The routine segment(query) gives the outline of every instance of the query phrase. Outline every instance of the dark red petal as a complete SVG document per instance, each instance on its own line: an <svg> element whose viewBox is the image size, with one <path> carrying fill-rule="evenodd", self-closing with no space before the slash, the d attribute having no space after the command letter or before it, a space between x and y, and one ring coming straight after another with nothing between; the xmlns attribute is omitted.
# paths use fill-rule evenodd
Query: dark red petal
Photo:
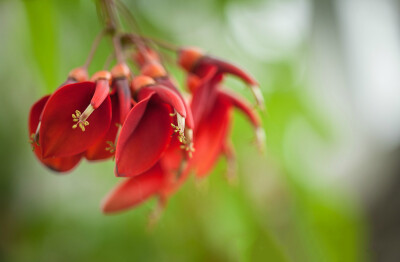
<svg viewBox="0 0 400 262"><path fill-rule="evenodd" d="M171 111L170 107L159 100L154 95L148 97L137 104L128 115L120 134L117 144L116 156L117 176L134 176L144 172L154 165L159 159L170 143L172 132L171 124L172 120L170 115Z"/></svg>
<svg viewBox="0 0 400 262"><path fill-rule="evenodd" d="M142 97L146 97L150 93L155 92L159 97L162 101L168 104L174 108L181 116L185 118L186 116L186 112L184 104L180 97L173 91L161 85L151 85L153 86L148 86L141 88L139 92L138 98L140 101Z"/></svg>
<svg viewBox="0 0 400 262"><path fill-rule="evenodd" d="M101 208L104 213L109 214L122 211L136 206L159 192L162 187L163 183L163 171L159 165L154 165L153 167L144 173L134 177L126 179L115 187L104 199L101 204Z"/></svg>
<svg viewBox="0 0 400 262"><path fill-rule="evenodd" d="M84 132L79 128L73 129L72 126L77 122L73 122L72 114L78 109L82 114L89 104L95 91L95 84L92 82L82 82L64 86L59 89L50 97L43 110L42 122L39 135L39 142L43 149L43 158L54 157L60 157L69 156L81 153L87 149L99 139L104 136L107 131L111 121L111 104L109 96L105 100L88 118L89 125Z"/></svg>
<svg viewBox="0 0 400 262"><path fill-rule="evenodd" d="M118 94L119 112L120 118L119 123L123 124L128 114L132 107L131 98L131 93L128 80L129 79L123 78L115 80L116 93Z"/></svg>
<svg viewBox="0 0 400 262"><path fill-rule="evenodd" d="M240 68L232 64L216 58L208 56L204 56L204 57L200 59L198 66L210 65L214 65L218 68L220 72L225 73L229 73L236 76L240 78L247 83L252 86L257 86L258 84L256 80L246 72Z"/></svg>
<svg viewBox="0 0 400 262"><path fill-rule="evenodd" d="M33 142L32 146L34 147L34 152L39 161L47 167L55 171L60 172L64 172L69 171L75 167L79 163L81 159L81 155L75 155L68 157L49 158L45 159L42 158L42 150L41 146ZM29 117L29 132L30 136L36 133L36 130L39 123L39 120L45 105L50 96L45 96L38 101L32 106Z"/></svg>
<svg viewBox="0 0 400 262"><path fill-rule="evenodd" d="M204 116L207 115L214 105L216 97L216 84L213 80L216 76L217 72L216 68L210 68L210 69L205 77L201 79L199 86L194 91L192 100L191 105L191 110L193 114L194 121L194 125L197 126Z"/></svg>
<svg viewBox="0 0 400 262"><path fill-rule="evenodd" d="M108 150L113 147L115 142L120 123L119 124L120 118L120 107L119 100L118 96L116 92L113 92L110 96L112 107L112 118L111 123L107 132L104 137L100 139L91 146L86 150L85 155L86 159L91 160L103 160L111 157L114 155L114 151Z"/></svg>
<svg viewBox="0 0 400 262"><path fill-rule="evenodd" d="M198 124L194 135L195 151L192 159L190 163L191 167L195 169L196 175L200 177L207 175L213 167L221 152L222 146L228 133L231 117L230 113L231 105L218 97L212 109L206 117Z"/></svg>

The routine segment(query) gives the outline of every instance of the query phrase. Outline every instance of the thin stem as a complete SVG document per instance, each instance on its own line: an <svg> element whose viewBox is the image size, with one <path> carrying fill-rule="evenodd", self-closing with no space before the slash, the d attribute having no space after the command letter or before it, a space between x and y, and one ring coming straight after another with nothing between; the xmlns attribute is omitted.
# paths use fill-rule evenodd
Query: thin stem
<svg viewBox="0 0 400 262"><path fill-rule="evenodd" d="M115 52L115 55L118 63L124 63L125 61L124 55L123 54L120 40L120 36L118 35L114 35L112 39Z"/></svg>
<svg viewBox="0 0 400 262"><path fill-rule="evenodd" d="M88 56L83 66L86 70L92 61L95 53L99 45L99 44L106 33L106 31L104 28L96 37L92 45Z"/></svg>
<svg viewBox="0 0 400 262"><path fill-rule="evenodd" d="M144 39L146 38L142 36L140 28L135 18L124 3L120 0L116 0L117 8L119 8L121 12L121 13L125 18L134 31L138 32L138 34L134 35L135 36L131 38L131 40L136 46L147 61L151 60L151 58L146 47L153 42L150 38ZM164 45L162 46L168 46L168 48L171 48L171 46L166 44L161 43Z"/></svg>
<svg viewBox="0 0 400 262"><path fill-rule="evenodd" d="M134 35L134 37L139 37L148 41L152 42L160 47L161 47L168 50L175 52L179 50L180 49L176 46L168 42L162 40L147 36L142 36Z"/></svg>
<svg viewBox="0 0 400 262"><path fill-rule="evenodd" d="M128 23L132 28L134 30L140 33L140 29L137 22L134 17L122 1L116 0L117 2L117 6L120 10L122 15L124 15ZM135 39L132 39L132 40L144 57L148 62L151 59L148 53L146 46L146 44L143 39L140 36Z"/></svg>
<svg viewBox="0 0 400 262"><path fill-rule="evenodd" d="M120 0L116 0L117 7L125 17L130 27L131 26L133 31L136 31L140 33L140 29L138 24L136 20L125 4L121 1Z"/></svg>
<svg viewBox="0 0 400 262"><path fill-rule="evenodd" d="M176 46L170 43L160 40L151 37L145 36L140 36L136 34L130 33L129 34L125 34L121 36L125 38L126 38L130 41L135 44L139 40L137 39L141 39L147 44L152 43L158 46L171 51L176 52L180 49Z"/></svg>
<svg viewBox="0 0 400 262"><path fill-rule="evenodd" d="M106 27L108 31L113 32L116 30L117 24L116 18L113 9L112 4L113 6L113 0L100 0L100 10L101 10L104 17L106 17L102 19L105 21Z"/></svg>

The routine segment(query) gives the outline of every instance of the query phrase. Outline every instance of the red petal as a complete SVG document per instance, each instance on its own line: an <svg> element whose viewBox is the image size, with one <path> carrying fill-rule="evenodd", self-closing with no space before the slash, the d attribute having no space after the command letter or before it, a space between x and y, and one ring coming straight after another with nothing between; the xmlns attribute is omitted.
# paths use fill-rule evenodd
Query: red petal
<svg viewBox="0 0 400 262"><path fill-rule="evenodd" d="M85 155L86 159L91 160L103 160L112 157L115 153L105 149L113 146L116 139L116 136L119 128L120 112L120 106L118 96L116 92L110 95L112 107L112 118L111 123L107 132L104 137L99 140L91 146L86 150Z"/></svg>
<svg viewBox="0 0 400 262"><path fill-rule="evenodd" d="M107 97L100 107L91 114L87 120L90 124L83 133L79 128L73 129L72 126L77 122L73 122L72 113L73 115L77 109L82 113L88 106L95 92L95 84L92 82L82 82L64 86L57 90L49 99L43 111L42 122L40 132L39 141L43 149L43 157L59 157L75 155L84 151L92 145L99 139L104 136L107 131L111 121L111 105L110 98Z"/></svg>
<svg viewBox="0 0 400 262"><path fill-rule="evenodd" d="M69 171L75 167L79 163L81 159L81 154L68 157L49 158L45 159L42 158L42 147L34 143L34 152L39 161L52 170L59 172L64 172ZM32 106L29 117L29 134L31 135L36 133L36 130L39 123L39 120L45 105L50 96L45 96L38 101Z"/></svg>
<svg viewBox="0 0 400 262"><path fill-rule="evenodd" d="M174 91L179 96L181 100L184 104L186 112L186 126L191 129L194 129L194 124L193 115L190 107L187 102L182 95L173 82L173 80L169 77L165 77L163 78L158 78L156 79L157 83L158 83Z"/></svg>
<svg viewBox="0 0 400 262"><path fill-rule="evenodd" d="M232 64L219 59L207 56L204 56L199 62L198 66L200 67L203 66L212 65L216 66L219 70L219 72L225 73L229 73L238 77L250 85L254 85L257 86L258 84L256 80L246 72L240 68Z"/></svg>
<svg viewBox="0 0 400 262"><path fill-rule="evenodd" d="M258 84L256 80L250 75L240 68L234 65L216 58L205 56L201 58L194 71L196 75L202 77L209 68L210 66L214 66L218 68L218 73L222 75L222 74L227 73L234 75L240 78L248 84L256 100L258 106L262 109L264 108L264 99Z"/></svg>
<svg viewBox="0 0 400 262"><path fill-rule="evenodd" d="M147 170L155 164L166 149L170 143L172 132L171 124L172 120L170 115L171 111L170 107L159 100L154 96L150 96L139 102L131 111L128 115L120 134L117 145L116 156L117 176L135 176Z"/></svg>
<svg viewBox="0 0 400 262"><path fill-rule="evenodd" d="M213 167L221 152L222 145L224 142L228 133L231 118L230 113L231 105L217 96L214 106L207 116L197 125L194 136L195 150L190 165L195 169L197 176L205 176Z"/></svg>
<svg viewBox="0 0 400 262"><path fill-rule="evenodd" d="M197 126L204 116L207 115L214 105L216 97L216 83L213 79L217 77L217 71L215 67L210 68L210 69L205 77L201 79L199 86L195 90L193 94L191 105L191 109L193 114L194 120L194 125Z"/></svg>
<svg viewBox="0 0 400 262"><path fill-rule="evenodd" d="M92 98L90 104L94 107L92 108L97 109L103 102L107 97L108 96L110 87L109 86L109 81L105 79L101 79L96 81L96 85L95 92Z"/></svg>
<svg viewBox="0 0 400 262"><path fill-rule="evenodd" d="M162 101L168 104L174 108L182 117L186 118L186 112L184 104L180 97L175 92L171 90L166 87L159 85L155 85L153 86L148 86L141 88L138 95L138 100L142 100L143 97L147 97L149 93L155 92L159 97Z"/></svg>
<svg viewBox="0 0 400 262"><path fill-rule="evenodd" d="M115 80L116 92L118 96L119 106L119 114L120 116L119 123L123 124L128 114L132 107L131 98L131 93L128 80L125 78L121 78L123 79L119 79Z"/></svg>
<svg viewBox="0 0 400 262"><path fill-rule="evenodd" d="M163 171L159 165L156 165L144 173L134 177L125 180L121 183L116 186L105 198L102 202L101 207L102 211L107 214L118 212L127 209L132 208L136 206L159 192L163 184Z"/></svg>

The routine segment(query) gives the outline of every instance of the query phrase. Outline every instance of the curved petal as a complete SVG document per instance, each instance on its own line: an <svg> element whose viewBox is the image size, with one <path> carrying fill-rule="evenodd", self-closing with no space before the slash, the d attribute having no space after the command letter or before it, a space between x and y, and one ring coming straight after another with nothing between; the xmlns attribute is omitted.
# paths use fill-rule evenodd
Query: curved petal
<svg viewBox="0 0 400 262"><path fill-rule="evenodd" d="M231 105L218 97L217 98L213 108L205 118L198 125L194 135L195 150L190 165L195 171L197 176L202 177L208 174L213 167L221 152L222 146L228 133L231 117L230 113Z"/></svg>
<svg viewBox="0 0 400 262"><path fill-rule="evenodd" d="M111 121L111 102L108 96L100 106L91 114L87 120L90 124L84 132L78 128L74 129L72 127L74 124L72 115L78 110L82 113L88 107L95 91L95 84L92 82L82 82L64 86L59 89L50 97L43 110L42 122L39 135L39 141L43 149L43 158L54 157L61 157L73 155L83 152L99 139L104 136L107 131Z"/></svg>
<svg viewBox="0 0 400 262"><path fill-rule="evenodd" d="M236 76L240 78L248 84L252 86L254 85L258 85L257 81L250 75L242 69L232 64L216 58L208 56L203 56L200 60L197 66L199 67L212 65L217 67L221 73L228 73Z"/></svg>
<svg viewBox="0 0 400 262"><path fill-rule="evenodd" d="M203 78L209 68L213 66L218 68L218 74L223 74L228 73L232 75L236 76L241 79L246 83L247 83L252 93L256 100L258 106L262 109L264 109L264 99L261 90L257 81L249 74L240 68L232 64L216 58L208 56L203 56L198 62L196 66L193 71L197 75ZM222 79L218 81L219 83Z"/></svg>
<svg viewBox="0 0 400 262"><path fill-rule="evenodd" d="M151 95L137 104L129 113L122 129L117 143L116 156L116 176L132 176L139 175L153 166L159 159L168 146L170 142L172 134L172 127L171 125L172 119L170 115L171 111L170 107L160 101L156 96Z"/></svg>
<svg viewBox="0 0 400 262"><path fill-rule="evenodd" d="M143 97L147 97L149 93L151 93L155 92L159 97L162 101L168 104L174 108L182 117L186 118L186 112L184 104L181 98L173 91L161 85L151 85L153 86L148 86L141 88L139 92L138 98L140 101Z"/></svg>
<svg viewBox="0 0 400 262"><path fill-rule="evenodd" d="M93 107L95 109L97 109L103 102L106 99L109 94L110 87L109 86L109 81L105 79L100 79L95 82L95 91L91 100L90 103Z"/></svg>
<svg viewBox="0 0 400 262"><path fill-rule="evenodd" d="M242 99L234 94L233 92L229 92L228 90L218 90L220 98L225 100L233 106L241 111L249 120L252 124L254 128L256 137L256 141L258 148L260 152L263 152L265 144L265 134L264 130L261 125L261 121L259 116L255 110L245 101L247 100Z"/></svg>
<svg viewBox="0 0 400 262"><path fill-rule="evenodd" d="M193 114L194 120L194 125L197 126L204 116L208 114L214 105L215 104L217 84L219 81L219 77L217 73L217 69L214 67L210 67L205 76L199 81L198 86L194 88L192 101L191 102L191 110Z"/></svg>
<svg viewBox="0 0 400 262"><path fill-rule="evenodd" d="M173 80L168 76L169 77L158 78L156 79L157 83L158 83L174 91L180 98L184 104L184 105L186 112L186 126L191 129L194 129L194 124L193 115L190 107L188 103L184 98L181 93L178 89L173 82Z"/></svg>
<svg viewBox="0 0 400 262"><path fill-rule="evenodd" d="M36 156L40 162L50 169L54 171L60 172L64 172L72 170L79 163L81 159L81 154L71 156L67 157L56 157L44 159L42 157L42 147L38 144L32 141L32 145ZM44 108L46 103L50 96L49 95L42 98L35 103L31 108L29 116L29 133L31 137L35 135L37 127L39 123L40 117Z"/></svg>
<svg viewBox="0 0 400 262"><path fill-rule="evenodd" d="M104 213L109 214L119 212L134 207L156 194L161 190L163 183L163 171L159 165L154 165L153 167L144 173L134 177L126 179L116 186L102 201L101 208Z"/></svg>
<svg viewBox="0 0 400 262"><path fill-rule="evenodd" d="M111 123L107 132L104 137L98 140L91 146L85 151L85 158L91 161L96 160L103 160L109 158L113 156L115 151L115 147L114 143L118 132L120 122L120 109L119 98L116 92L113 92L110 96L112 107L112 118Z"/></svg>

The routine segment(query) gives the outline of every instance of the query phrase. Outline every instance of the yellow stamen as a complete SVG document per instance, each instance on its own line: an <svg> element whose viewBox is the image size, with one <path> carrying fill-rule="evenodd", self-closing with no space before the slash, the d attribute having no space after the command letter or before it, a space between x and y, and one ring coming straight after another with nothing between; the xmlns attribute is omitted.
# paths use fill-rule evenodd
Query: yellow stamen
<svg viewBox="0 0 400 262"><path fill-rule="evenodd" d="M113 154L115 152L116 146L114 143L115 142L110 141L106 141L106 142L109 146L104 149L107 151L108 151Z"/></svg>
<svg viewBox="0 0 400 262"><path fill-rule="evenodd" d="M87 129L84 127L89 125L89 122L87 120L88 118L93 112L95 110L91 104L85 109L86 110L82 113L78 110L75 111L75 114L72 114L73 123L74 122L78 122L71 127L75 130L78 126L83 132Z"/></svg>
<svg viewBox="0 0 400 262"><path fill-rule="evenodd" d="M35 144L38 145L38 144L35 140L35 135L33 132L30 137L29 142L30 143L32 147L32 151L36 150L35 149Z"/></svg>
<svg viewBox="0 0 400 262"><path fill-rule="evenodd" d="M183 144L179 147L182 149L188 152L188 156L191 158L193 153L195 150L193 144L193 130L188 128L186 128L185 131L185 136L182 138L184 139L178 140Z"/></svg>

